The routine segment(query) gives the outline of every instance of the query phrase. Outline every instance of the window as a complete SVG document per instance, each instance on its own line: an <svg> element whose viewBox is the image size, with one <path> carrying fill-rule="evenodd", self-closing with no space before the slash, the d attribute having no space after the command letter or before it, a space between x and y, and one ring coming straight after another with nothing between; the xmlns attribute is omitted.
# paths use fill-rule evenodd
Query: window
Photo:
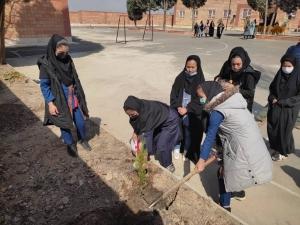
<svg viewBox="0 0 300 225"><path fill-rule="evenodd" d="M208 18L214 18L216 13L216 10L215 9L211 9L209 10L208 11Z"/></svg>
<svg viewBox="0 0 300 225"><path fill-rule="evenodd" d="M185 14L185 11L179 11L179 16L180 18L184 18Z"/></svg>
<svg viewBox="0 0 300 225"><path fill-rule="evenodd" d="M224 10L224 18L227 18L231 16L231 10Z"/></svg>
<svg viewBox="0 0 300 225"><path fill-rule="evenodd" d="M242 18L244 18L244 19L251 16L251 9L247 8L249 9L245 9L243 10L243 14Z"/></svg>
<svg viewBox="0 0 300 225"><path fill-rule="evenodd" d="M198 10L196 10L192 11L194 12L194 18L197 18L198 16Z"/></svg>

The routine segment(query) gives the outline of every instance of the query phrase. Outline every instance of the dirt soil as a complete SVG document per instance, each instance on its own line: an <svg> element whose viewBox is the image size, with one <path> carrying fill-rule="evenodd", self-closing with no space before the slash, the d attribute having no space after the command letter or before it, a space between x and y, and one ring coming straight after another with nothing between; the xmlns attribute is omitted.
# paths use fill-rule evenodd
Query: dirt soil
<svg viewBox="0 0 300 225"><path fill-rule="evenodd" d="M201 197L189 188L185 186L164 202L160 203L154 210L149 210L148 205L164 191L175 184L176 180L166 172L149 162L148 184L142 188L139 184L137 174L132 167L133 159L127 146L119 141L104 130L100 128L101 118L91 118L87 123L90 141L93 148L91 152L84 151L79 145L79 158L72 158L67 153L66 148L59 137L59 130L54 127L46 127L42 125L44 105L38 84L26 78L11 83L1 79L1 74L8 69L0 66L0 221L0 225L42 225L47 224L56 225L60 224L67 225L132 225L137 224L150 225L171 224L169 225L208 224L220 225L239 224L208 200Z"/></svg>

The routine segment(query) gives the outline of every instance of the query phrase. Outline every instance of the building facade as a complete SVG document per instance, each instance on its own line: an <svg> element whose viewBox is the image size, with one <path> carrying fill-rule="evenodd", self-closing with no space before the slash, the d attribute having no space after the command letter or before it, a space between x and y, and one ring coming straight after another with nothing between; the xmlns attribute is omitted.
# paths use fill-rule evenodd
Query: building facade
<svg viewBox="0 0 300 225"><path fill-rule="evenodd" d="M223 19L224 24L227 24L228 28L237 29L243 29L245 24L245 20L248 16L252 20L256 19L258 23L260 20L258 12L253 10L247 3L247 0L207 0L206 4L202 7L198 9L194 12L195 21L199 22L202 20L204 23L208 20L214 20L215 24L219 19ZM192 10L185 7L181 0L178 1L174 9L174 24L177 26L191 26L192 22ZM298 10L296 14L293 15L292 19L288 20L288 15L279 9L276 20L281 24L284 22L288 21L288 29L293 30L300 28L300 11Z"/></svg>
<svg viewBox="0 0 300 225"><path fill-rule="evenodd" d="M68 4L68 0L32 0L27 2L25 1L16 1L12 0L9 4L6 5L5 12L5 35L6 45L43 45L47 43L52 34L59 34L71 40L71 31Z"/></svg>

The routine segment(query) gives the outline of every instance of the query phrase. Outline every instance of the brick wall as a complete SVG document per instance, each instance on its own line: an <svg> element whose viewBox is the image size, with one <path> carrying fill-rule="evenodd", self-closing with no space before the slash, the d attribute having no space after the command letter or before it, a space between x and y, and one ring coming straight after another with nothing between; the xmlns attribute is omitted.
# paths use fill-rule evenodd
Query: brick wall
<svg viewBox="0 0 300 225"><path fill-rule="evenodd" d="M117 25L120 16L124 16L127 25L131 26L135 25L133 21L129 20L127 13L108 12L90 11L78 11L76 12L70 12L70 18L71 24L94 24L113 25ZM162 25L163 23L163 15L157 14L153 14L153 21L154 25ZM147 15L144 15L142 20L137 21L138 26L139 25L145 25L147 17ZM168 15L167 14L167 18L166 22L168 26L172 24L172 16ZM121 21L123 22L123 18Z"/></svg>
<svg viewBox="0 0 300 225"><path fill-rule="evenodd" d="M6 32L5 37L7 42L12 43L20 43L24 40L29 43L31 40L34 45L34 40L36 41L44 39L49 39L50 36L55 33L62 35L66 37L71 37L71 32L69 16L68 4L68 0L32 0L27 3L14 1L6 5L6 13L5 24Z"/></svg>

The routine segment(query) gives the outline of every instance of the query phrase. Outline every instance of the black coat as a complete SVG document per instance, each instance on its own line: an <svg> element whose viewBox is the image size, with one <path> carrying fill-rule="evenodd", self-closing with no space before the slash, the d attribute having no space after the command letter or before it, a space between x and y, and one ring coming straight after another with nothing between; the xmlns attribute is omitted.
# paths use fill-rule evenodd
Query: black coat
<svg viewBox="0 0 300 225"><path fill-rule="evenodd" d="M240 92L247 102L247 107L250 112L252 112L253 102L254 104L254 98L256 86L259 81L261 76L261 72L256 70L250 65L251 61L249 56L247 52L241 47L237 47L233 49L232 50L228 59L223 65L219 74L216 78L227 80L231 80L232 81L234 85L239 85L240 87ZM243 62L243 67L240 73L234 73L231 69L231 59L236 56L237 56L241 57Z"/></svg>
<svg viewBox="0 0 300 225"><path fill-rule="evenodd" d="M170 106L177 111L177 107L182 107L183 95L184 90L191 95L191 102L187 106L188 115L190 123L191 143L191 148L189 149L188 156L191 160L198 160L194 158L194 153L199 153L204 128L203 127L203 108L200 104L199 99L197 96L196 91L198 86L205 81L201 66L200 57L191 55L187 59L188 62L191 58L197 62L198 70L197 74L192 79L188 79L186 72L185 74L185 69L177 76L172 87L170 98ZM183 139L183 135L182 124L180 124L181 130L181 139Z"/></svg>
<svg viewBox="0 0 300 225"><path fill-rule="evenodd" d="M269 107L268 111L267 118L268 123L267 128L270 146L270 147L278 152L283 155L286 155L295 151L294 139L292 132L294 126L296 122L300 107L300 70L294 62L294 71L289 75L283 73L280 68L277 73L269 88L270 92L268 99L269 103ZM273 99L277 99L277 103L273 104ZM288 57L284 56L283 59Z"/></svg>
<svg viewBox="0 0 300 225"><path fill-rule="evenodd" d="M56 116L52 116L49 112L48 104L45 103L45 110L44 125L54 125L61 128L68 129L73 128L73 121L63 89L61 83L58 78L56 69L50 64L45 56L39 58L37 63L40 70L43 70L43 72L46 72L51 84L51 91L55 98L54 103L58 109L60 115ZM77 97L79 102L80 108L85 116L88 116L88 110L84 92L73 62L71 64L74 80L74 85L75 93Z"/></svg>

